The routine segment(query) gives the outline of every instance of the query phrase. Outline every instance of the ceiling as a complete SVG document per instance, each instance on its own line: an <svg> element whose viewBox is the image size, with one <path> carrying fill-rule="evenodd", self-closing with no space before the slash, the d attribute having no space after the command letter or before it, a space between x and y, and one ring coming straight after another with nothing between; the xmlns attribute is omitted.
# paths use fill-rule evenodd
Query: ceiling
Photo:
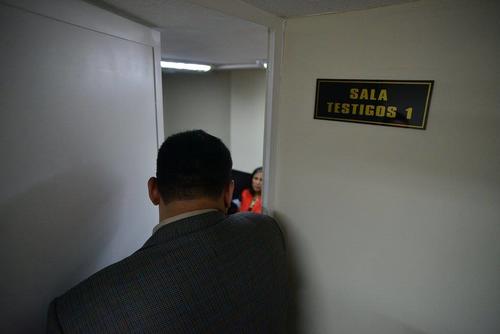
<svg viewBox="0 0 500 334"><path fill-rule="evenodd" d="M175 60L208 64L249 64L267 58L267 42L268 36L267 27L233 17L181 0L102 0L91 2L126 17L161 31L162 59L167 60Z"/></svg>
<svg viewBox="0 0 500 334"><path fill-rule="evenodd" d="M87 1L143 24L161 31L162 59L202 63L214 65L231 64L251 64L267 58L267 42L268 34L267 27L225 15L219 12L196 5L186 0L87 0ZM327 13L333 13L372 8L416 0L261 0L241 0L248 4L280 17L284 18Z"/></svg>
<svg viewBox="0 0 500 334"><path fill-rule="evenodd" d="M415 1L417 0L274 0L270 1L266 0L241 0L251 5L280 17L286 18L321 14L346 12L349 11L367 9L408 2Z"/></svg>

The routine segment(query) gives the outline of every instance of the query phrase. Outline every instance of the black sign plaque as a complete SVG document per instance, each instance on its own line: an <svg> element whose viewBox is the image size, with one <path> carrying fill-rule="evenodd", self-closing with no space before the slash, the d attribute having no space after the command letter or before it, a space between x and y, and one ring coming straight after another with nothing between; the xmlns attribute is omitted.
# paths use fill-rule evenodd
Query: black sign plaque
<svg viewBox="0 0 500 334"><path fill-rule="evenodd" d="M321 79L317 79L314 119L318 119L375 124L420 129L425 129L434 81L373 80Z"/></svg>

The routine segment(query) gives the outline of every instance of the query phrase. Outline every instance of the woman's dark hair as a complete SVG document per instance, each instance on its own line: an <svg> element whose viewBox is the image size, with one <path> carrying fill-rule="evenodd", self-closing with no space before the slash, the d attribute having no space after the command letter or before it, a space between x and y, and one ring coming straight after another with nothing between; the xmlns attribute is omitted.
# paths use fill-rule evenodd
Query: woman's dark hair
<svg viewBox="0 0 500 334"><path fill-rule="evenodd" d="M175 134L167 138L160 148L158 153L156 174L160 195L166 203L176 200L182 200L195 199L201 197L218 198L222 193L225 187L231 180L232 159L229 151L221 140L201 130L194 130Z"/></svg>
<svg viewBox="0 0 500 334"><path fill-rule="evenodd" d="M249 190L253 197L255 194L255 190L253 188L253 178L255 175L256 174L260 172L263 172L263 168L262 167L258 167L252 172L251 177L251 182L252 182L250 186Z"/></svg>

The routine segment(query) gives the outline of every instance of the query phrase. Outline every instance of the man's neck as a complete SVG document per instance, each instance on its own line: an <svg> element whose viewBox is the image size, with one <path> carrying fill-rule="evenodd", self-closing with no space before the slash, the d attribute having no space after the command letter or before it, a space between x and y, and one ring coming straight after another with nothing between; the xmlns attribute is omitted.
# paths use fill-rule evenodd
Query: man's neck
<svg viewBox="0 0 500 334"><path fill-rule="evenodd" d="M193 211L210 209L214 209L225 213L225 209L223 201L220 201L208 198L199 198L201 199L187 200L180 200L167 203L169 204L160 205L160 221L185 213Z"/></svg>

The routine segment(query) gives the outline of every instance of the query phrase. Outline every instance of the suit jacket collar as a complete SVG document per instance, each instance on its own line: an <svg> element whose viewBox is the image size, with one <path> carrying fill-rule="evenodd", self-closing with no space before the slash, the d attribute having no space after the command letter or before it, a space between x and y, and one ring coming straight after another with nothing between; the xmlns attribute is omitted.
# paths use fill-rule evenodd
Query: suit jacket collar
<svg viewBox="0 0 500 334"><path fill-rule="evenodd" d="M224 220L226 216L221 211L213 211L201 214L176 221L165 225L160 228L149 238L141 249L141 250L147 248L178 238L183 235L189 234L216 224Z"/></svg>

